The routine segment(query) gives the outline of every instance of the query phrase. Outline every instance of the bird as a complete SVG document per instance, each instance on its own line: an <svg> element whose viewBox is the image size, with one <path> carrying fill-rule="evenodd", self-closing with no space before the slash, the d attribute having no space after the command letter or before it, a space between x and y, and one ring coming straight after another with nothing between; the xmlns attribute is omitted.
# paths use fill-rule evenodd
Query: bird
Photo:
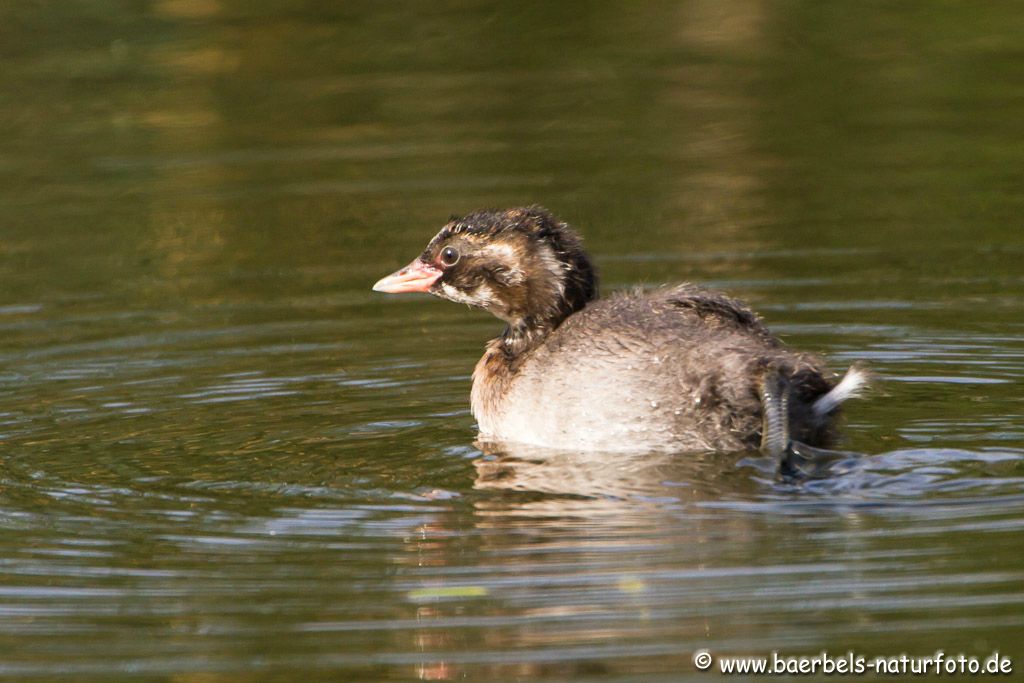
<svg viewBox="0 0 1024 683"><path fill-rule="evenodd" d="M748 306L725 294L688 283L649 289L635 288L599 298L597 271L577 232L540 205L483 211L452 217L410 264L377 281L372 290L388 293L421 292L488 311L506 324L501 334L488 342L473 372L470 405L483 442L588 451L629 452L691 452L760 450L782 461L793 443L825 449L837 441L839 404L862 393L869 383L869 372L855 363L840 380L816 356L789 349Z"/></svg>

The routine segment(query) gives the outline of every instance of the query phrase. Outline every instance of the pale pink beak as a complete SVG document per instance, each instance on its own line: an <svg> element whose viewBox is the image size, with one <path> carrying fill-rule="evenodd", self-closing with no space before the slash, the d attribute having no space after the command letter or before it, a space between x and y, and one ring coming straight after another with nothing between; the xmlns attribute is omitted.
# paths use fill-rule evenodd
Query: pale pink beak
<svg viewBox="0 0 1024 683"><path fill-rule="evenodd" d="M427 292L442 274L441 270L419 259L415 259L407 266L379 280L372 288L375 291L390 293Z"/></svg>

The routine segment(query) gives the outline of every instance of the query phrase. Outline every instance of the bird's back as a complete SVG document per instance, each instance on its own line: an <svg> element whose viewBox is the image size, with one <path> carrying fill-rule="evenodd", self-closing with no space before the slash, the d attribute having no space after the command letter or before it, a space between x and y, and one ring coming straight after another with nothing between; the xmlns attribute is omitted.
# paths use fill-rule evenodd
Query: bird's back
<svg viewBox="0 0 1024 683"><path fill-rule="evenodd" d="M503 370L485 355L474 376L474 411L484 437L557 447L609 450L738 450L756 447L760 439L761 417L760 385L766 372L779 372L789 379L792 392L790 413L792 437L814 445L828 445L831 433L828 421L815 415L810 405L832 387L814 358L788 351L748 308L727 297L686 285L669 289L621 293L592 303L570 316L537 347Z"/></svg>

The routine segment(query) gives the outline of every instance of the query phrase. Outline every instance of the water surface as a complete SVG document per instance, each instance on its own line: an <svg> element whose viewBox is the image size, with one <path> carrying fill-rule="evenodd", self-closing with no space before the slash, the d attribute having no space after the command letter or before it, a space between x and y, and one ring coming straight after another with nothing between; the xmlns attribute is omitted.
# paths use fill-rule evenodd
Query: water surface
<svg viewBox="0 0 1024 683"><path fill-rule="evenodd" d="M1023 667L1024 605L1024 249L1022 16L1015 4L683 2L633 3L348 3L338 6L221 0L163 0L149 3L17 3L0 10L0 574L0 676L15 679L230 681L320 679L675 680L696 675L690 655L839 652L1008 654ZM469 373L498 321L443 301L372 294L371 283L410 259L451 213L541 202L583 231L607 289L689 280L748 300L789 344L823 354L835 371L865 360L882 381L872 399L849 406L844 448L866 454L809 483L777 483L765 461L743 453L616 459L579 453L480 452L468 407Z"/></svg>

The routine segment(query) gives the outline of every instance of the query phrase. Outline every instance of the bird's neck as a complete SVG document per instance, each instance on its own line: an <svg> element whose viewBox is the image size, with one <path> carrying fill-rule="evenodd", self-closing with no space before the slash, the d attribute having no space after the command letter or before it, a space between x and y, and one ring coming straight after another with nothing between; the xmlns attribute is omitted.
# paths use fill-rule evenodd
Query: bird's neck
<svg viewBox="0 0 1024 683"><path fill-rule="evenodd" d="M509 323L498 340L501 351L510 362L524 355L541 344L548 336L562 321L565 317L555 320L540 320L529 318L520 319Z"/></svg>
<svg viewBox="0 0 1024 683"><path fill-rule="evenodd" d="M535 287L526 299L527 304L519 311L508 311L503 317L508 324L498 340L498 346L507 358L512 362L538 346L570 316L582 309L591 301L597 298L597 292L592 278L584 281L568 280L555 285L548 283Z"/></svg>

